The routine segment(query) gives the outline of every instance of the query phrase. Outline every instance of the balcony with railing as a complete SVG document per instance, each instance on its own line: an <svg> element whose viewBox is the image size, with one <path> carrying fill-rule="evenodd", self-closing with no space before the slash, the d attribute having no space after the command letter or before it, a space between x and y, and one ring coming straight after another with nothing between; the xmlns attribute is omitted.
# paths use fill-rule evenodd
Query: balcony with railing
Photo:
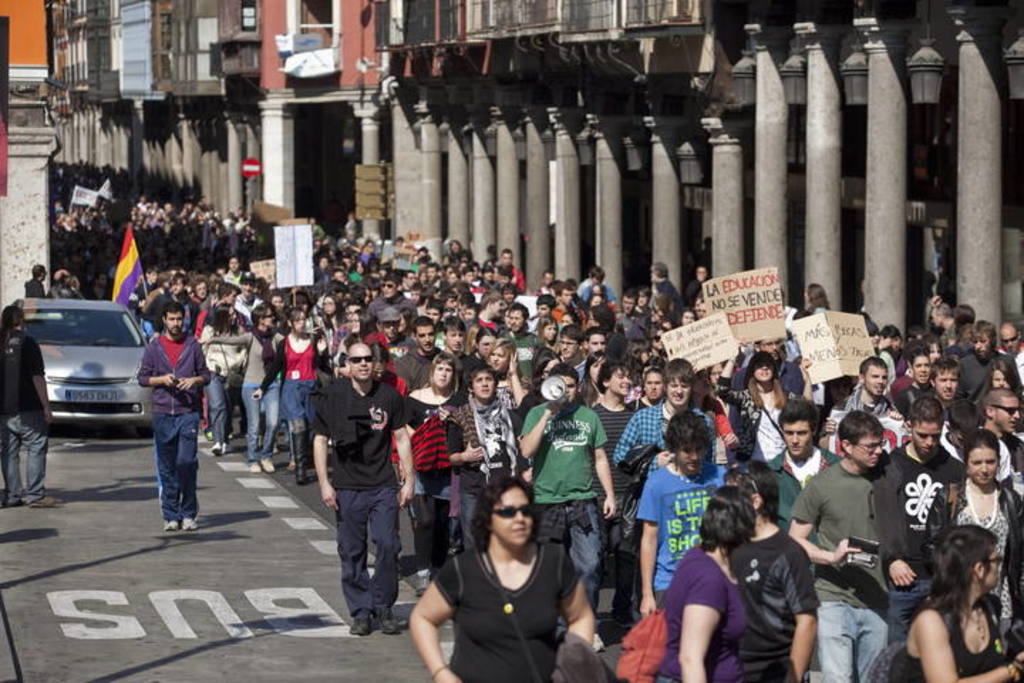
<svg viewBox="0 0 1024 683"><path fill-rule="evenodd" d="M562 0L562 31L569 33L603 32L619 28L621 24L619 17L619 6L620 0Z"/></svg>
<svg viewBox="0 0 1024 683"><path fill-rule="evenodd" d="M260 66L261 38L257 0L220 0L218 4L218 25L220 72L222 76L244 76L255 77L260 75Z"/></svg>
<svg viewBox="0 0 1024 683"><path fill-rule="evenodd" d="M464 40L466 31L466 0L375 0L374 7L377 45L379 49L392 49L401 47L450 43Z"/></svg>
<svg viewBox="0 0 1024 683"><path fill-rule="evenodd" d="M540 30L556 30L559 22L558 0L470 0L467 21L467 33L484 37L498 37L528 33L534 33Z"/></svg>
<svg viewBox="0 0 1024 683"><path fill-rule="evenodd" d="M631 27L658 25L702 25L703 21L702 10L702 0L626 0L626 26Z"/></svg>

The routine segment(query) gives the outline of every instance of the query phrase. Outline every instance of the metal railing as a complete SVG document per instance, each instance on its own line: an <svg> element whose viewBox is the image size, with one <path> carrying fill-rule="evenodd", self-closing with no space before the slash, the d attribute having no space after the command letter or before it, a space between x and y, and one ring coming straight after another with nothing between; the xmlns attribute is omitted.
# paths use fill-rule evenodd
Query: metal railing
<svg viewBox="0 0 1024 683"><path fill-rule="evenodd" d="M618 8L619 0L562 0L563 4L562 11L562 29L567 32L584 32L608 30L619 26L618 15Z"/></svg>
<svg viewBox="0 0 1024 683"><path fill-rule="evenodd" d="M702 0L627 0L626 23L630 26L656 24L700 24L703 20L701 9Z"/></svg>

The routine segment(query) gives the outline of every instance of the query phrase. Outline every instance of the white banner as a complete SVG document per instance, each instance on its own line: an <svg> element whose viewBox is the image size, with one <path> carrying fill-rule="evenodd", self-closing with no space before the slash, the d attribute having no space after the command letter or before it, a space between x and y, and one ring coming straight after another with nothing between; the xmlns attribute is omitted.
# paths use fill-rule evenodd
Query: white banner
<svg viewBox="0 0 1024 683"><path fill-rule="evenodd" d="M310 286L314 284L312 226L308 224L302 225L275 225L275 246L276 286L281 289L296 286Z"/></svg>
<svg viewBox="0 0 1024 683"><path fill-rule="evenodd" d="M73 191L72 197L70 202L70 206L81 205L92 207L96 206L100 194L96 191L81 187L76 185Z"/></svg>
<svg viewBox="0 0 1024 683"><path fill-rule="evenodd" d="M97 192L98 196L108 201L113 201L112 187L109 179L105 179L103 184Z"/></svg>

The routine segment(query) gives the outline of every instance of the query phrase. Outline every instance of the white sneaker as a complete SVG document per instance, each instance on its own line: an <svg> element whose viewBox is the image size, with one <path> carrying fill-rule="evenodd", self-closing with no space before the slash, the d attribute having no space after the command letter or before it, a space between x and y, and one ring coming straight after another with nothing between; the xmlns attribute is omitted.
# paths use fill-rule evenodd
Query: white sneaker
<svg viewBox="0 0 1024 683"><path fill-rule="evenodd" d="M593 640L592 645L594 652L603 652L605 649L605 645L603 641L599 635L595 632Z"/></svg>
<svg viewBox="0 0 1024 683"><path fill-rule="evenodd" d="M215 442L211 449L211 453L215 456L219 456L223 455L224 451L224 444L221 442Z"/></svg>
<svg viewBox="0 0 1024 683"><path fill-rule="evenodd" d="M259 474L263 471L259 463L253 462L249 468L249 472L253 474Z"/></svg>
<svg viewBox="0 0 1024 683"><path fill-rule="evenodd" d="M260 461L259 465L263 471L269 474L275 472L275 467L272 460L269 458L265 458Z"/></svg>
<svg viewBox="0 0 1024 683"><path fill-rule="evenodd" d="M182 520L181 527L182 531L194 531L198 528L197 523L195 519L186 517Z"/></svg>
<svg viewBox="0 0 1024 683"><path fill-rule="evenodd" d="M164 521L163 530L166 531L175 531L179 530L180 526L178 521L174 520Z"/></svg>

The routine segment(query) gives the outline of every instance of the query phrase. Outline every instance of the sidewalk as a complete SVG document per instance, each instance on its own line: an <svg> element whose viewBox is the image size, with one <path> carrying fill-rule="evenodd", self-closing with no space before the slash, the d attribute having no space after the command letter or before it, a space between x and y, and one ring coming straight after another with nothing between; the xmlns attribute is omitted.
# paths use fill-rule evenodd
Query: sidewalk
<svg viewBox="0 0 1024 683"><path fill-rule="evenodd" d="M0 682L12 675L15 656L26 681L146 680L195 681L371 680L404 681L424 679L425 674L408 635L356 638L349 634L333 528L269 477L249 474L241 461L200 457L199 532L162 532L150 444L142 441L93 441L52 446L48 464L48 492L66 502L60 509L0 509L0 589L10 623L13 654L0 638ZM397 612L407 617L414 599L409 585L401 583Z"/></svg>

